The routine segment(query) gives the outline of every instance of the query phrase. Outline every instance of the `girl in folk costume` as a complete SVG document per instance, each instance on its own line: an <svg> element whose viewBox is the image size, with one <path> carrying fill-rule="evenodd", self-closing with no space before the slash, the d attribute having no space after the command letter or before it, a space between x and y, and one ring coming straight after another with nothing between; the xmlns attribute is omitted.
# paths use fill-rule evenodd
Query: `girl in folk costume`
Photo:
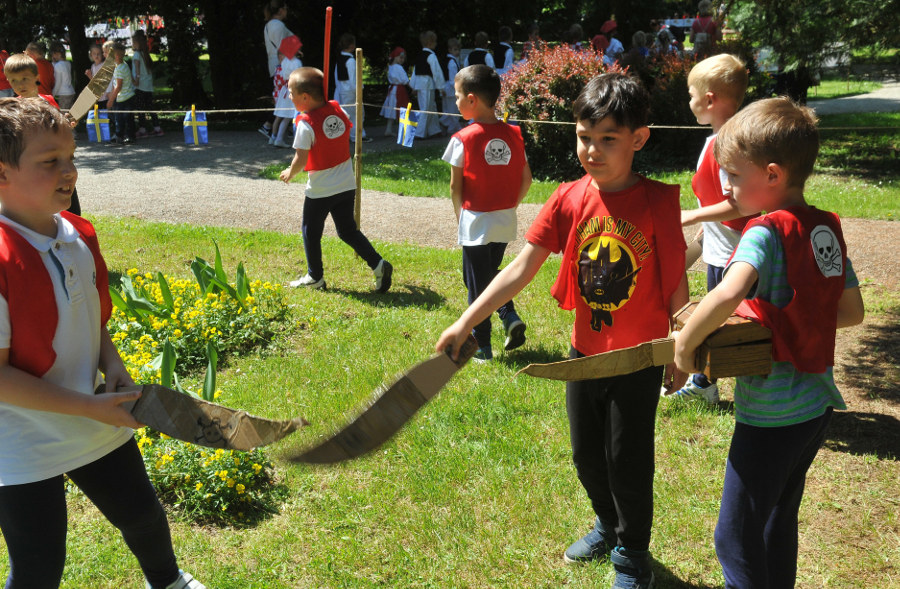
<svg viewBox="0 0 900 589"><path fill-rule="evenodd" d="M275 113L275 120L272 134L268 143L277 147L290 148L290 144L284 141L285 134L290 126L294 111L294 106L291 100L287 83L291 73L296 69L302 67L301 54L302 41L295 35L291 35L282 39L279 49L279 54L283 57L274 79Z"/></svg>
<svg viewBox="0 0 900 589"><path fill-rule="evenodd" d="M393 49L389 56L389 66L387 74L388 82L391 86L380 113L388 121L385 132L385 136L393 135L393 122L401 116L400 110L406 107L409 103L409 94L407 88L410 81L404 66L406 59L406 53L404 49L398 46Z"/></svg>

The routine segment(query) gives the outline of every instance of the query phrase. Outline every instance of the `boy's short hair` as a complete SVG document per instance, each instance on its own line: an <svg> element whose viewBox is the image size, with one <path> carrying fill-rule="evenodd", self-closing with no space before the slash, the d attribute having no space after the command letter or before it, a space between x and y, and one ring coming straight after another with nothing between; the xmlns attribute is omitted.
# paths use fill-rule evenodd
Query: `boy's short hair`
<svg viewBox="0 0 900 589"><path fill-rule="evenodd" d="M797 104L787 97L760 100L748 105L725 123L718 132L714 148L715 158L723 168L730 169L738 160L745 160L758 167L764 167L770 163L777 164L787 171L787 186L802 188L813 170L819 147L819 136L815 114L811 109Z"/></svg>
<svg viewBox="0 0 900 589"><path fill-rule="evenodd" d="M734 100L736 108L742 104L749 81L746 64L736 56L729 54L717 54L701 61L692 68L688 76L688 86L694 86L701 95L712 92L718 96Z"/></svg>
<svg viewBox="0 0 900 589"><path fill-rule="evenodd" d="M481 48L486 48L489 43L489 37L486 32L482 31L478 31L474 38L474 43L476 47Z"/></svg>
<svg viewBox="0 0 900 589"><path fill-rule="evenodd" d="M120 55L125 56L125 45L120 42L114 42L111 47L110 51L112 55Z"/></svg>
<svg viewBox="0 0 900 589"><path fill-rule="evenodd" d="M346 32L340 36L339 41L339 47L342 51L347 49L352 45L356 43L355 37L352 33Z"/></svg>
<svg viewBox="0 0 900 589"><path fill-rule="evenodd" d="M420 34L420 44L425 45L431 43L437 43L437 37L436 33L432 30L426 30Z"/></svg>
<svg viewBox="0 0 900 589"><path fill-rule="evenodd" d="M22 154L26 147L26 140L37 131L49 131L56 132L62 129L71 129L61 112L41 98L1 98L0 103L0 163L17 168Z"/></svg>
<svg viewBox="0 0 900 589"><path fill-rule="evenodd" d="M449 52L453 49L459 49L460 47L460 43L457 37L452 37L447 40L447 47Z"/></svg>
<svg viewBox="0 0 900 589"><path fill-rule="evenodd" d="M511 28L508 26L501 26L498 31L498 37L499 41L503 42L507 42L511 41L513 36Z"/></svg>
<svg viewBox="0 0 900 589"><path fill-rule="evenodd" d="M46 55L46 48L44 44L39 42L31 42L26 45L25 52L32 52L37 53L43 57L47 56Z"/></svg>
<svg viewBox="0 0 900 589"><path fill-rule="evenodd" d="M313 99L321 101L325 100L324 89L324 75L322 71L316 68L310 67L302 67L296 69L290 74L288 84L290 89L296 96L305 93L309 94Z"/></svg>
<svg viewBox="0 0 900 589"><path fill-rule="evenodd" d="M4 68L4 74L7 76L19 73L23 71L28 71L37 76L39 75L38 66L34 59L23 53L18 53L10 56L5 63Z"/></svg>
<svg viewBox="0 0 900 589"><path fill-rule="evenodd" d="M591 126L610 115L618 126L626 126L632 131L648 125L650 110L650 101L649 94L639 79L622 73L605 73L592 78L580 93L573 106L573 114L576 121L590 121Z"/></svg>
<svg viewBox="0 0 900 589"><path fill-rule="evenodd" d="M465 95L470 94L474 94L488 106L493 108L500 94L501 88L501 82L500 77L494 69L484 64L476 64L461 69L456 75L454 81L459 84L461 92Z"/></svg>

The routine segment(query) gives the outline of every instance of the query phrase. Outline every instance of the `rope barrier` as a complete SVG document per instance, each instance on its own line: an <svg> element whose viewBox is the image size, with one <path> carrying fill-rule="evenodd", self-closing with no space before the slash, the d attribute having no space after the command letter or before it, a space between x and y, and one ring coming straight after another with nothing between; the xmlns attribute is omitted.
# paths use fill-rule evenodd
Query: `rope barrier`
<svg viewBox="0 0 900 589"><path fill-rule="evenodd" d="M282 111L289 113L285 118L293 117L294 109L279 108L268 108L216 109L196 109L200 112L211 114L224 114L270 112ZM900 127L858 126L860 127L819 127L819 131L899 131ZM111 114L158 114L174 114L183 115L189 109L175 110L124 110L102 109ZM709 131L709 126L691 125L649 125L650 129ZM567 125L575 125L573 121L556 121L509 118L517 123ZM436 111L425 111L413 109L410 112L429 115L463 117L456 113L444 113ZM370 103L361 103L365 106L379 109L383 106ZM396 107L392 108L399 113L405 112L405 108ZM341 107L354 107L356 104L342 104Z"/></svg>

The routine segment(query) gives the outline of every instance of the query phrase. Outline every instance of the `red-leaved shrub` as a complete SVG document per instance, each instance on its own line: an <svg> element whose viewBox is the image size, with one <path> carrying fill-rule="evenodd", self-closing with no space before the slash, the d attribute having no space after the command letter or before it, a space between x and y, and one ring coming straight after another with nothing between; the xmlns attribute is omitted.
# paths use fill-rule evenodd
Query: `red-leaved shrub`
<svg viewBox="0 0 900 589"><path fill-rule="evenodd" d="M514 66L502 79L502 89L497 108L500 112L508 112L510 118L520 122L530 165L535 177L562 180L573 180L585 174L575 153L576 141L573 124L532 123L527 121L553 121L563 123L573 123L572 106L579 93L591 78L608 71L622 71L618 66L607 67L602 64L601 55L590 50L575 51L566 46L550 47L542 42L530 52L528 60Z"/></svg>

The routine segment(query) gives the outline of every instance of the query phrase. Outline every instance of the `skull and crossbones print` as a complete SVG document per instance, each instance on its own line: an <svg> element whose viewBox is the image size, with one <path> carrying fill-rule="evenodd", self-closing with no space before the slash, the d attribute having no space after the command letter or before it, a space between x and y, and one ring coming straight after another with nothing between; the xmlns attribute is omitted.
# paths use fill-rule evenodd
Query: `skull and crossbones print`
<svg viewBox="0 0 900 589"><path fill-rule="evenodd" d="M501 139L493 139L487 143L484 154L486 162L490 165L507 165L511 158L511 151L506 142Z"/></svg>
<svg viewBox="0 0 900 589"><path fill-rule="evenodd" d="M332 139L338 137L344 133L345 127L344 123L337 115L329 115L323 122L323 132L327 138Z"/></svg>
<svg viewBox="0 0 900 589"><path fill-rule="evenodd" d="M816 262L823 275L827 277L836 276L840 276L842 271L843 255L838 240L830 228L824 225L820 225L815 227L811 233L811 243Z"/></svg>

